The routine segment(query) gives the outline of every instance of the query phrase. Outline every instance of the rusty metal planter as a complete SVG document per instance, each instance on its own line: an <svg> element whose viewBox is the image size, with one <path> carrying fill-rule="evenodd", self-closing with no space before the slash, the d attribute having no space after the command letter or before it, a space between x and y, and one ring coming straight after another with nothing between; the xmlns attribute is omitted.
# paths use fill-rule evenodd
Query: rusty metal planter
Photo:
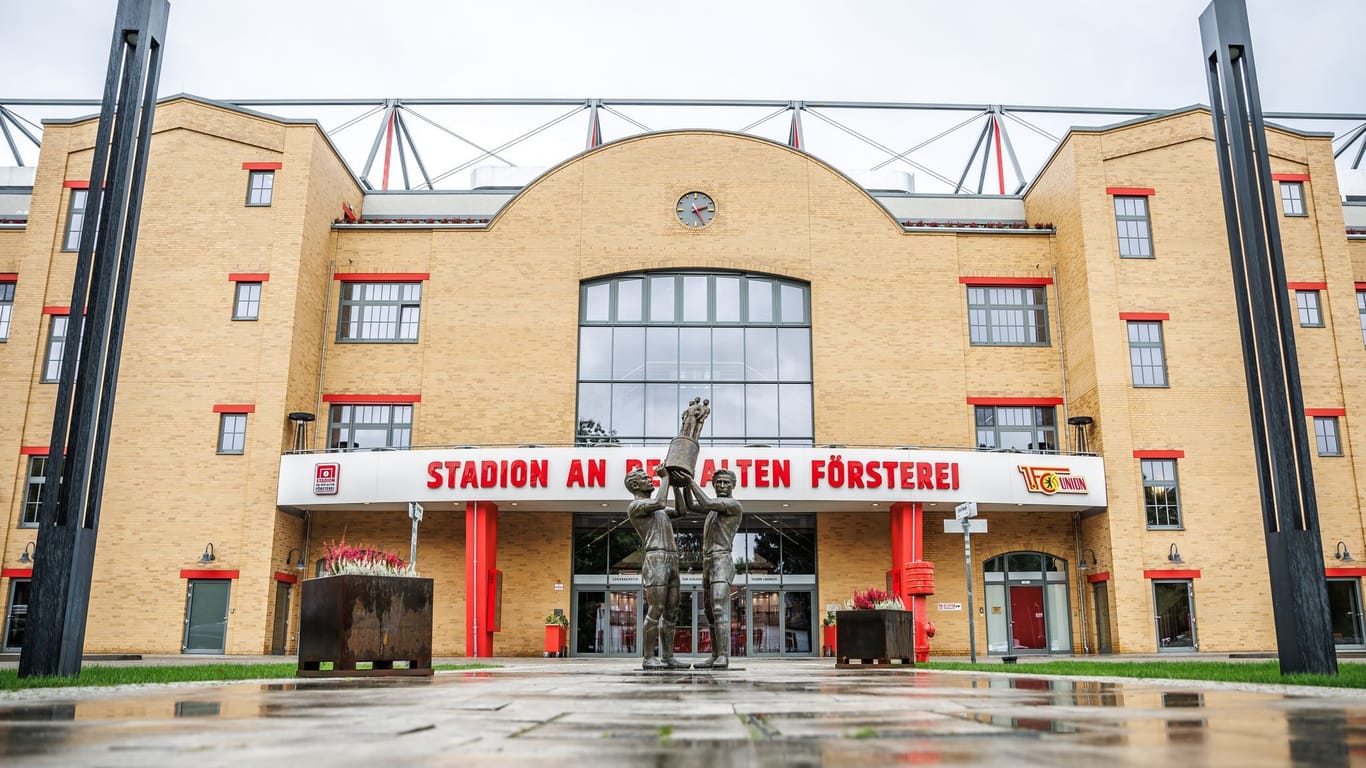
<svg viewBox="0 0 1366 768"><path fill-rule="evenodd" d="M431 654L432 640L433 580L429 578L390 576L338 575L303 581L297 676L345 676L432 675ZM319 669L323 662L331 662L334 669L327 671ZM357 664L369 662L372 669L357 669ZM406 667L395 668L395 663L406 663Z"/></svg>
<svg viewBox="0 0 1366 768"><path fill-rule="evenodd" d="M912 611L892 609L838 611L836 617L837 668L886 666L896 664L913 667L915 630Z"/></svg>

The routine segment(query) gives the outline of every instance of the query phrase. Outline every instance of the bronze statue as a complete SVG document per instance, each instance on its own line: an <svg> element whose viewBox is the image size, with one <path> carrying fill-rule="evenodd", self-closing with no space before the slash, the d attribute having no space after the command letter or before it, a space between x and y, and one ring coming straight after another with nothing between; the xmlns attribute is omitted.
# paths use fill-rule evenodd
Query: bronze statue
<svg viewBox="0 0 1366 768"><path fill-rule="evenodd" d="M678 503L673 509L664 502L671 484L669 470L662 465L655 470L663 478L658 491L652 498L653 482L645 471L637 469L626 475L625 484L635 497L628 505L627 517L641 538L644 552L642 576L647 612L644 622L642 644L643 670L682 669L688 666L675 660L673 646L675 629L680 602L679 555L671 521L686 513Z"/></svg>
<svg viewBox="0 0 1366 768"><path fill-rule="evenodd" d="M695 480L691 480L687 495L689 508L693 511L706 514L703 530L703 597L705 601L705 614L710 628L712 648L711 659L696 664L696 668L713 669L726 669L729 665L731 614L730 587L735 574L733 555L733 540L743 517L742 504L731 496L736 482L735 473L723 468L713 474L711 482L716 494L716 499L708 498Z"/></svg>

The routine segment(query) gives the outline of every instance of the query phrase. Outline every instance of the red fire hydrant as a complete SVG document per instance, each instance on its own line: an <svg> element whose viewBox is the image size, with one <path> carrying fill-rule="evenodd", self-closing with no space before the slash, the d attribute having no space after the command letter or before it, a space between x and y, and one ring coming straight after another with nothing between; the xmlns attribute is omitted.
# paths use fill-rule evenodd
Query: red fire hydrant
<svg viewBox="0 0 1366 768"><path fill-rule="evenodd" d="M930 648L928 639L934 637L936 630L935 624L917 618L916 622L915 643L915 663L923 663L928 661Z"/></svg>

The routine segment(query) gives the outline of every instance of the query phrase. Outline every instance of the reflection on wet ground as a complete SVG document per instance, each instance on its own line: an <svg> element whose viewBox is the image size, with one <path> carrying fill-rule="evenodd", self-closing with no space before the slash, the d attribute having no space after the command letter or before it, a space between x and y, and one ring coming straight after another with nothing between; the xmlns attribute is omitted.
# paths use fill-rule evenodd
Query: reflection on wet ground
<svg viewBox="0 0 1366 768"><path fill-rule="evenodd" d="M1151 765L1326 766L1366 764L1366 694L1330 690L1285 692L1188 683L1082 681L1030 676L887 670L836 670L827 660L754 662L721 675L696 672L643 675L627 661L513 660L505 670L438 674L431 678L331 679L24 692L0 699L0 763L8 765L230 765L324 761L337 764L434 762L460 764L548 762L663 766L917 764L1147 766Z"/></svg>

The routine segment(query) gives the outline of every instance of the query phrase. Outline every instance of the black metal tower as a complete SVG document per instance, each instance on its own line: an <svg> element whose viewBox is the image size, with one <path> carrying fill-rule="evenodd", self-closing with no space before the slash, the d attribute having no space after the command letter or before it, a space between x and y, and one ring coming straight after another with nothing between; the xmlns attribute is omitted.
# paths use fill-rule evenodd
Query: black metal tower
<svg viewBox="0 0 1366 768"><path fill-rule="evenodd" d="M20 676L76 675L80 672L107 452L162 51L169 11L169 0L119 0L85 206L85 221L96 223L82 229L77 257L67 336L79 346L79 356L68 351L62 359L39 524L29 621L20 659Z"/></svg>
<svg viewBox="0 0 1366 768"><path fill-rule="evenodd" d="M1332 636L1315 493L1294 336L1273 185L1244 0L1213 0L1201 15L1200 23L1242 343L1270 576L1272 606L1282 674L1297 673L1337 674L1337 662Z"/></svg>

